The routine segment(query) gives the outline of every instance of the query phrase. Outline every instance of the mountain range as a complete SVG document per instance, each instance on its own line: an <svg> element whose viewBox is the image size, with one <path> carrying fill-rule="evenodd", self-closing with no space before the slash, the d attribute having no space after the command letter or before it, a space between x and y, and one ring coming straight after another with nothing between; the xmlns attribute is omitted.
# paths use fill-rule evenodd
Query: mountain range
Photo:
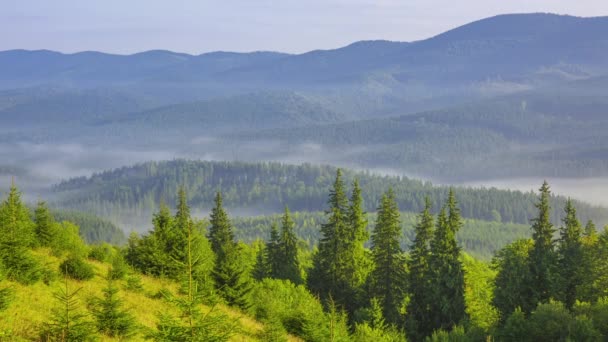
<svg viewBox="0 0 608 342"><path fill-rule="evenodd" d="M163 150L180 157L257 160L310 161L365 168L390 168L403 173L447 181L518 176L600 177L608 174L608 147L605 142L608 80L608 17L585 18L538 13L503 15L480 20L427 39L413 42L363 41L333 50L317 50L302 54L213 52L196 55L157 50L128 55L116 55L93 51L68 54L44 50L35 51L15 50L0 52L0 141L6 147L0 150L5 170L12 168L13 153L28 153L21 146L72 144L153 151Z"/></svg>

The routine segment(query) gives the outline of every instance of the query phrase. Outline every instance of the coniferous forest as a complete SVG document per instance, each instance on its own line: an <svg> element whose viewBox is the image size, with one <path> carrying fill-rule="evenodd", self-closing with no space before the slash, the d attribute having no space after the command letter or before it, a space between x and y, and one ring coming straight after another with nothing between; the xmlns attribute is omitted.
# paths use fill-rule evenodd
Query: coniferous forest
<svg viewBox="0 0 608 342"><path fill-rule="evenodd" d="M325 201L322 222L317 226L319 238L312 246L296 234L297 224L289 207L269 221L268 235L246 243L236 237L236 229L220 191L216 193L208 217L201 219L192 216L185 187L176 188L176 205L172 208L162 203L150 219L154 228L143 234L131 233L126 244L86 243L77 225L64 216L54 214L42 200L33 210L27 207L18 188L13 184L0 206L0 340L82 341L113 340L196 341L408 341L601 341L608 337L608 280L608 231L597 228L592 221L580 222L574 202L568 199L562 208L555 208L549 184L543 183L535 197L536 213L529 226L530 238L516 240L497 251L488 262L465 253L455 236L464 226L457 190L449 190L446 200L437 207L428 197L412 225L413 239L404 248L402 218L394 189L387 187L376 205L374 218L363 208L364 193L357 179L347 182L338 168ZM550 217L555 210L564 212L560 224L554 225Z"/></svg>
<svg viewBox="0 0 608 342"><path fill-rule="evenodd" d="M0 15L0 105L0 342L86 342L90 341L227 342L579 342L608 341L608 1L514 1L494 0L378 1L365 0L279 1L4 1Z"/></svg>

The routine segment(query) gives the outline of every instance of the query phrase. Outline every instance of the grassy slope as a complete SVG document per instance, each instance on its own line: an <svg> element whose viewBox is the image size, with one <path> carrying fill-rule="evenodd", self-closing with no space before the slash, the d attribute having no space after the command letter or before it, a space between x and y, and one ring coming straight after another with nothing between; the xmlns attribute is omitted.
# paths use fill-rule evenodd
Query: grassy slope
<svg viewBox="0 0 608 342"><path fill-rule="evenodd" d="M61 288L63 280L60 278L49 285L39 282L34 285L26 286L17 283L5 281L0 282L0 287L10 286L14 291L14 298L7 310L0 313L0 341L4 340L3 336L10 336L8 340L13 341L27 341L36 340L38 336L37 331L50 316L51 310L58 304L52 295ZM124 299L125 306L135 315L138 322L145 327L152 328L156 326L158 313L175 311L174 309L162 299L155 299L151 296L164 288L176 293L177 285L169 281L150 277L142 276L143 292L135 293L124 290L124 281L117 281L120 289L119 295ZM95 278L89 281L80 281L68 280L70 289L81 288L78 297L81 309L85 309L87 299L94 297L101 297L101 291L106 283L103 277L110 265L88 260L94 266L96 273ZM239 322L240 331L232 337L231 341L259 341L259 335L263 328L263 324L229 307L222 306L218 309ZM42 249L35 252L36 256L48 267L56 270L62 260L52 255L49 250ZM132 341L144 341L143 336L140 332ZM119 341L108 337L102 336L101 341ZM288 341L301 341L298 339L290 336Z"/></svg>

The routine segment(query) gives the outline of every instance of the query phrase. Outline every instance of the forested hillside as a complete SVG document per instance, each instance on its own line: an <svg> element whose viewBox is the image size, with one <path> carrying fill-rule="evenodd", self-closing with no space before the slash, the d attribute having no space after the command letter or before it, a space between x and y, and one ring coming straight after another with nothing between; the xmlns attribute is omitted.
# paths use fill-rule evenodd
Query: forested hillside
<svg viewBox="0 0 608 342"><path fill-rule="evenodd" d="M271 163L218 162L176 160L165 162L149 162L95 174L89 177L74 178L58 184L53 188L57 197L56 206L94 212L103 217L121 218L136 215L147 215L156 210L161 200L168 205L176 204L174 189L183 185L187 191L190 203L194 211L207 212L212 205L215 192L222 191L226 207L245 213L279 213L286 204L294 211L320 211L324 209L326 193L331 186L336 167L306 164L296 165ZM382 176L369 173L344 170L344 176L348 185L357 177L363 190L365 211L375 212L385 188L393 187L400 210L408 212L419 212L424 206L424 198L428 196L436 209L447 197L449 188L445 186L435 186L431 183L397 176ZM456 188L463 217L482 220L528 224L536 210L534 205L535 197L533 193L492 189ZM608 211L578 202L579 213L584 220L591 219L601 223L608 222ZM566 199L562 197L553 197L556 207L563 206ZM552 222L559 222L562 213L552 212Z"/></svg>
<svg viewBox="0 0 608 342"><path fill-rule="evenodd" d="M162 203L151 217L153 229L143 235L132 233L126 246L88 245L78 236L78 227L66 220L60 224L42 201L31 214L14 185L0 206L0 336L9 340L75 341L112 340L195 341L406 341L602 341L608 334L606 327L608 285L604 278L607 265L608 227L599 232L592 221L581 224L574 201L567 200L562 207L558 207L547 183L542 184L539 194L532 194L536 209L529 229L532 238L519 238L496 252L490 264L475 259L461 250L467 246L467 227L476 223L462 218L457 192L452 190L436 205L428 196L416 217L401 215L395 191L389 184L382 192L375 216L364 212L365 189L352 177L352 188L340 170L329 169L335 173L325 194L324 214L292 214L287 206L281 214L267 219L231 220L221 191L216 192L208 219L193 219L185 187L178 188L174 210ZM257 226L266 241L239 242L236 235ZM313 245L297 236L298 232L311 231L314 225L320 238ZM549 219L557 210L563 210L563 219L554 225ZM520 225L510 225L518 232Z"/></svg>

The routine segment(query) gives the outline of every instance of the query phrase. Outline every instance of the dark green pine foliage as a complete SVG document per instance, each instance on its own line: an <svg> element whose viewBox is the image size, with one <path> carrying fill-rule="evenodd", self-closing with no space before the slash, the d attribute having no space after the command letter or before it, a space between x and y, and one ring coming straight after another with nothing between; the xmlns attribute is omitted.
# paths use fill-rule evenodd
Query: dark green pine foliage
<svg viewBox="0 0 608 342"><path fill-rule="evenodd" d="M408 260L408 268L409 272L408 283L408 290L410 298L407 309L406 326L406 330L412 340L421 340L425 337L430 335L433 331L430 315L430 310L432 306L432 297L429 292L432 287L429 276L430 272L430 261L431 257L430 244L433 234L434 219L431 210L432 205L428 196L425 200L425 207L419 216L418 222L415 227L415 237L412 245L410 248L410 256Z"/></svg>
<svg viewBox="0 0 608 342"><path fill-rule="evenodd" d="M540 188L540 199L536 206L538 210L538 216L533 219L532 229L533 231L532 237L534 242L534 246L530 252L530 259L529 257L531 295L530 302L536 305L540 303L547 303L552 296L552 273L554 269L556 258L553 237L555 230L550 220L550 189L546 180Z"/></svg>
<svg viewBox="0 0 608 342"><path fill-rule="evenodd" d="M450 330L466 318L464 294L465 287L463 266L460 260L460 250L455 237L462 225L462 221L453 190L450 190L447 204L441 211L438 218L434 236L431 242L430 277L432 297L431 315L434 329Z"/></svg>
<svg viewBox="0 0 608 342"><path fill-rule="evenodd" d="M47 247L51 245L55 237L56 233L56 229L54 219L48 207L44 201L39 201L35 210L34 220L35 226L35 234L38 242L40 246Z"/></svg>
<svg viewBox="0 0 608 342"><path fill-rule="evenodd" d="M563 226L560 231L559 245L557 251L557 285L556 283L557 298L565 304L566 308L571 309L578 298L577 293L578 288L583 284L584 273L592 271L583 269L584 265L584 261L583 248L581 239L582 233L582 228L576 214L576 210L571 200L567 200L564 211L566 216L563 220Z"/></svg>
<svg viewBox="0 0 608 342"><path fill-rule="evenodd" d="M294 231L295 224L291 217L291 215L288 207L285 207L284 215L283 215L278 247L280 258L276 263L279 266L275 273L275 278L289 280L296 284L301 284L302 280L300 270L300 266L298 258L298 241Z"/></svg>
<svg viewBox="0 0 608 342"><path fill-rule="evenodd" d="M406 276L404 259L402 250L399 243L401 235L400 215L395 199L394 191L390 188L387 193L383 195L378 211L376 224L372 233L371 240L372 244L371 248L374 267L370 275L371 281L371 290L370 297L376 297L380 302L385 319L389 323L395 324L399 322L400 318L400 308L405 295Z"/></svg>
<svg viewBox="0 0 608 342"><path fill-rule="evenodd" d="M336 178L332 189L330 190L328 202L329 208L326 212L327 217L327 222L321 226L321 235L318 246L318 251L313 258L313 267L308 278L308 284L313 293L318 294L323 302L327 304L330 297L340 309L345 308L345 304L351 300L349 296L349 291L345 291L347 283L345 274L346 270L346 257L344 251L344 244L347 239L347 217L348 199L345 192L345 187L342 178L342 172L339 168L336 173Z"/></svg>
<svg viewBox="0 0 608 342"><path fill-rule="evenodd" d="M249 278L240 260L240 249L235 240L233 230L227 214L223 207L221 194L218 192L215 198L215 205L211 213L209 236L212 251L215 253L216 260L212 274L215 281L216 288L219 293L229 305L235 305L245 309L250 306L249 299L249 294L252 289Z"/></svg>
<svg viewBox="0 0 608 342"><path fill-rule="evenodd" d="M107 278L107 286L102 290L103 294L103 298L95 298L93 304L92 313L95 318L98 331L110 337L116 337L120 339L127 339L131 337L136 333L138 329L136 321L133 315L123 308L124 304L118 294L119 291L110 275L112 270L111 268Z"/></svg>
<svg viewBox="0 0 608 342"><path fill-rule="evenodd" d="M281 267L280 242L280 237L277 223L273 222L271 225L270 240L266 243L265 250L265 259L268 271L268 276L272 278L278 278L279 274L279 270Z"/></svg>
<svg viewBox="0 0 608 342"><path fill-rule="evenodd" d="M95 326L81 310L77 296L81 288L74 290L69 290L68 283L66 276L64 285L59 292L54 295L59 304L52 311L51 320L43 325L41 332L40 340L49 342L54 341L76 342L91 341L96 341Z"/></svg>

